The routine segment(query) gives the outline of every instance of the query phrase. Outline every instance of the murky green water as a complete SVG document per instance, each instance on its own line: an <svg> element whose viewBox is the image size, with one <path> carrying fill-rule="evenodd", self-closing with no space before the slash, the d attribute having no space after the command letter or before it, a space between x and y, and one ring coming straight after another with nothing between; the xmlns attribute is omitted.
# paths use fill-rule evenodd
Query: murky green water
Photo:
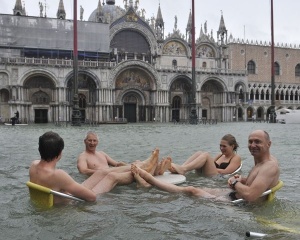
<svg viewBox="0 0 300 240"><path fill-rule="evenodd" d="M270 234L264 239L300 239L300 219L299 215L300 205L299 169L300 149L300 125L290 125L259 123L220 123L216 125L195 125L149 124L104 125L94 127L85 126L77 127L59 127L52 125L6 126L0 126L0 187L1 191L0 204L0 223L1 239L244 239L246 230ZM41 211L32 206L29 200L28 188L25 184L29 179L28 168L32 160L39 158L38 149L38 137L48 130L57 131L65 139L65 148L59 166L68 172L78 181L83 181L84 177L79 174L76 165L77 155L84 150L83 138L87 131L92 130L96 131L100 137L99 149L103 150L115 159L129 162L136 159L146 159L155 147L160 147L160 156L171 155L175 163L182 163L189 155L198 150L205 150L214 154L218 153L219 138L228 133L235 135L240 145L238 152L243 158L243 173L247 174L253 164L252 158L248 152L247 145L248 134L254 129L263 129L269 132L273 141L271 149L273 154L278 157L282 169L281 178L286 185L277 193L277 198L271 203L256 206L250 205L241 205L237 206L205 200L179 194L170 194L154 188L146 190L142 189L136 189L134 184L127 186L118 186L111 192L100 196L95 204L88 203L56 207L46 211ZM226 181L201 177L189 172L186 184L202 187L225 187Z"/></svg>

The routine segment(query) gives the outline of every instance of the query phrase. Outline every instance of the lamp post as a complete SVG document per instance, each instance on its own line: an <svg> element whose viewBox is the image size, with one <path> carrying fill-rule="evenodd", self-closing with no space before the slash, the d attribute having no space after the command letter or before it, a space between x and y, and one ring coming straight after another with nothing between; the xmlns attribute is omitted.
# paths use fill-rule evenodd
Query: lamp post
<svg viewBox="0 0 300 240"><path fill-rule="evenodd" d="M273 13L273 0L271 0L271 99L270 118L270 123L276 123L275 102L275 81L274 62L274 32Z"/></svg>
<svg viewBox="0 0 300 240"><path fill-rule="evenodd" d="M72 119L72 125L75 126L81 126L81 114L79 110L78 97L78 55L77 36L77 0L74 0L74 8L73 12L74 16L73 23L73 47L74 45L73 52L73 73L74 89L73 100Z"/></svg>
<svg viewBox="0 0 300 240"><path fill-rule="evenodd" d="M194 0L192 0L192 94L191 109L190 118L189 120L190 124L196 124L198 123L197 119L196 104L196 88L195 69L195 9L194 11L195 7Z"/></svg>

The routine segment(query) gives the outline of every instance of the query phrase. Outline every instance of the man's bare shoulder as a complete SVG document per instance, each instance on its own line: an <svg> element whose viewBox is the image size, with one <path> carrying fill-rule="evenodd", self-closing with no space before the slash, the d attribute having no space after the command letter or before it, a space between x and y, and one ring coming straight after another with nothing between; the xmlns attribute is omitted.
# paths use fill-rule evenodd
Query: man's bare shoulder
<svg viewBox="0 0 300 240"><path fill-rule="evenodd" d="M264 169L271 169L269 168L275 169L279 169L279 164L277 159L273 156L271 156L269 161L267 161L262 164Z"/></svg>

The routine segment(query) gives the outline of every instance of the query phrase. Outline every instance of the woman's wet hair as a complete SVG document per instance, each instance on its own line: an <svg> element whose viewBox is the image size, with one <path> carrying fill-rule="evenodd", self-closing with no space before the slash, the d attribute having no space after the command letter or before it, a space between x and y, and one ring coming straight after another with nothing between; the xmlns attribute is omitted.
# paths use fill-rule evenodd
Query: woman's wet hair
<svg viewBox="0 0 300 240"><path fill-rule="evenodd" d="M41 159L46 161L49 162L53 160L54 158L59 156L64 148L64 141L57 133L50 131L43 134L43 135L39 137L39 147L38 149L40 153Z"/></svg>
<svg viewBox="0 0 300 240"><path fill-rule="evenodd" d="M222 140L227 141L230 146L234 146L233 150L236 151L237 151L237 149L239 146L234 136L230 134L226 134L226 135L222 137Z"/></svg>

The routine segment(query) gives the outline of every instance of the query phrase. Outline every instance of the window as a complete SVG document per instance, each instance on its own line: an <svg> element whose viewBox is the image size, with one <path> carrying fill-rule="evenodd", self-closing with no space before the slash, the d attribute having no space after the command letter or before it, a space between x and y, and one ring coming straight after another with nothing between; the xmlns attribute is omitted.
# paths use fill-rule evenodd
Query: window
<svg viewBox="0 0 300 240"><path fill-rule="evenodd" d="M247 66L248 74L255 74L255 65L254 60L253 62L252 60L248 62Z"/></svg>
<svg viewBox="0 0 300 240"><path fill-rule="evenodd" d="M39 91L35 93L32 96L32 100L33 104L48 104L50 103L50 99L48 95L44 92L43 91Z"/></svg>
<svg viewBox="0 0 300 240"><path fill-rule="evenodd" d="M297 64L295 68L295 76L300 76L300 64Z"/></svg>
<svg viewBox="0 0 300 240"><path fill-rule="evenodd" d="M207 67L207 63L205 62L202 63L202 68L206 68Z"/></svg>
<svg viewBox="0 0 300 240"><path fill-rule="evenodd" d="M177 61L178 60L174 59L172 61L172 65L176 70L177 66Z"/></svg>
<svg viewBox="0 0 300 240"><path fill-rule="evenodd" d="M274 74L276 75L280 75L280 67L278 63L276 61L274 64Z"/></svg>

